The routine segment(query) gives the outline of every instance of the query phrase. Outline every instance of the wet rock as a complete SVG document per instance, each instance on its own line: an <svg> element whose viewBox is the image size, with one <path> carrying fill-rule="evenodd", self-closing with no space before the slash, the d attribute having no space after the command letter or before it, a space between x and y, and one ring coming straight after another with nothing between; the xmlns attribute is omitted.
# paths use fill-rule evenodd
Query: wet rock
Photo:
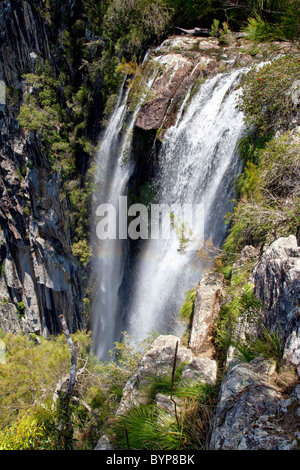
<svg viewBox="0 0 300 470"><path fill-rule="evenodd" d="M216 60L201 53L199 49L199 42L193 38L185 38L178 36L166 40L155 54L160 54L159 59L159 66L162 72L157 74L150 91L149 97L141 108L136 121L136 127L144 131L151 132L159 130L161 138L163 132L171 126L175 121L177 112L187 90L200 77L204 77L215 73L218 69L218 64ZM154 57L153 64L158 64Z"/></svg>

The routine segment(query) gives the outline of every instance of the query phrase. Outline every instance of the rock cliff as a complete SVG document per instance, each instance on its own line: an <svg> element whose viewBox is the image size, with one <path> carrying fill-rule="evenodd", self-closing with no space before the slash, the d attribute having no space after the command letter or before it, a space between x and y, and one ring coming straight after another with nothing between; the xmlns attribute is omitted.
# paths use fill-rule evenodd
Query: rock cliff
<svg viewBox="0 0 300 470"><path fill-rule="evenodd" d="M63 313L72 332L82 326L80 274L72 255L70 236L65 215L68 208L60 199L61 187L61 178L53 170L43 151L41 143L36 135L25 133L16 121L23 95L26 91L22 77L24 73L35 72L36 57L46 58L54 61L50 46L58 32L49 26L46 16L42 16L43 8L38 2L14 0L1 2L0 9L1 39L0 76L6 87L6 103L1 104L0 123L0 189L1 193L0 208L0 256L1 266L0 289L0 327L4 332L21 330L46 335L60 331L58 316ZM61 2L62 8L71 8L71 2Z"/></svg>

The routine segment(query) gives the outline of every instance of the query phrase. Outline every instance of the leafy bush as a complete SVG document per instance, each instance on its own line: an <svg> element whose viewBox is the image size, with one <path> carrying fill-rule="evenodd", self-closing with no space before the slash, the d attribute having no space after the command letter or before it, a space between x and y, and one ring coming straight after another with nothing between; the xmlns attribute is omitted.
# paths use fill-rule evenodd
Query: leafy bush
<svg viewBox="0 0 300 470"><path fill-rule="evenodd" d="M25 449L65 449L75 445L77 449L93 449L109 418L115 411L120 401L125 384L135 370L144 350L149 346L150 337L142 346L138 352L132 345L130 339L125 333L123 343L116 343L112 356L115 360L104 363L96 359L91 350L91 339L90 334L78 332L72 336L73 343L77 343L78 366L75 386L70 404L70 419L72 427L67 439L61 427L65 419L64 411L54 399L54 393L61 380L70 375L70 350L64 335L59 335L48 340L34 335L27 337L23 335L4 334L0 332L6 347L5 356L5 364L0 364L0 448Z"/></svg>
<svg viewBox="0 0 300 470"><path fill-rule="evenodd" d="M168 28L170 23L170 13L163 0L155 0L153 3L148 0L114 0L108 7L104 20L104 33L109 39L113 45L116 52L120 59L124 56L128 60L132 60L133 56L142 52L143 48L155 39L160 39Z"/></svg>
<svg viewBox="0 0 300 470"><path fill-rule="evenodd" d="M292 56L284 56L265 65L258 70L254 68L247 74L240 103L240 109L244 112L246 123L250 129L253 125L261 135L272 133L279 129L288 130L291 121L297 114L298 110L298 106L295 100L293 100L293 84L299 79L300 71L300 61Z"/></svg>
<svg viewBox="0 0 300 470"><path fill-rule="evenodd" d="M256 153L257 166L251 162L246 165L245 170L237 182L239 200L232 213L227 215L227 219L231 224L228 235L222 248L229 252L241 250L247 244L259 246L265 243L270 243L280 236L286 236L295 233L300 222L299 212L300 202L300 194L299 179L300 175L299 146L297 139L291 138L289 131L280 137L267 143L263 149Z"/></svg>
<svg viewBox="0 0 300 470"><path fill-rule="evenodd" d="M45 433L43 426L39 425L36 419L27 411L22 417L17 419L17 420L11 427L4 431L0 432L0 450L36 450L41 448L40 443L44 439Z"/></svg>
<svg viewBox="0 0 300 470"><path fill-rule="evenodd" d="M267 42L279 40L284 40L295 41L299 40L300 5L299 0L283 0L279 2L275 0L273 1L268 1L267 7L269 10L269 15L265 16L264 6L260 6L262 11L256 10L249 12L251 16L248 20L248 23L245 29L249 39L256 43L263 42Z"/></svg>

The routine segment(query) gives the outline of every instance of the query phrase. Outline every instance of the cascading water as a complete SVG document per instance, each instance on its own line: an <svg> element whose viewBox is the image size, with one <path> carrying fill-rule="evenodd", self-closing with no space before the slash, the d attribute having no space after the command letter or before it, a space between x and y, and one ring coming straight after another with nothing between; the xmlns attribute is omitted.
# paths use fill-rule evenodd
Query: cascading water
<svg viewBox="0 0 300 470"><path fill-rule="evenodd" d="M93 213L99 216L98 209L102 204L107 204L116 209L116 219L119 219L118 209L119 205L119 197L126 194L126 186L133 169L132 163L127 161L127 157L130 150L133 127L142 102L142 98L133 113L129 113L127 107L127 101L129 90L124 88L124 82L119 94L116 107L112 115L98 150L97 173L95 185L100 189L93 202ZM119 289L122 281L126 251L126 244L123 239L116 237L97 241L96 249L98 254L97 267L98 278L97 283L97 289L93 304L94 320L93 329L93 339L95 354L103 360L108 358L109 351L113 346L114 342L120 339L121 331L119 295ZM146 84L146 90L150 87L156 77L153 73Z"/></svg>
<svg viewBox="0 0 300 470"><path fill-rule="evenodd" d="M176 204L182 205L187 204L204 204L204 235L206 240L212 238L214 244L218 246L222 243L226 230L224 216L232 207L230 201L234 193L234 180L239 171L240 164L237 153L237 143L244 127L242 113L235 107L239 91L237 87L242 73L240 69L227 75L220 74L206 81L184 111L182 118L166 133L159 158L160 168L155 184L157 191L157 203ZM131 280L134 294L127 308L128 313L124 328L136 342L143 340L152 331L166 332L171 331L180 335L180 326L175 320L186 291L197 285L203 273L201 263L194 250L186 253L179 251L179 239L171 240L147 240L141 251L135 275Z"/></svg>
<svg viewBox="0 0 300 470"><path fill-rule="evenodd" d="M166 132L159 156L159 170L154 182L155 196L153 203L172 205L203 204L205 239L212 238L216 245L222 243L226 230L224 216L232 207L230 201L234 193L233 182L240 168L237 152L237 143L243 131L243 116L235 104L239 93L238 86L243 70L237 70L227 74L220 74L207 79L188 104L185 99L175 124ZM180 252L178 239L174 237L169 240L142 240L132 267L125 263L127 245L125 240L105 240L100 243L100 251L98 291L95 302L97 312L93 327L95 351L99 358L106 359L114 341L118 341L122 330L127 332L136 344L154 330L160 332L175 331L176 317L186 291L197 284L204 272L195 251ZM126 186L133 169L132 164L121 165L132 131L139 108L131 116L124 133L124 123L127 117L126 96L120 97L99 150L99 167L100 201L118 206L118 198L126 193ZM120 286L123 292L131 292L120 305Z"/></svg>

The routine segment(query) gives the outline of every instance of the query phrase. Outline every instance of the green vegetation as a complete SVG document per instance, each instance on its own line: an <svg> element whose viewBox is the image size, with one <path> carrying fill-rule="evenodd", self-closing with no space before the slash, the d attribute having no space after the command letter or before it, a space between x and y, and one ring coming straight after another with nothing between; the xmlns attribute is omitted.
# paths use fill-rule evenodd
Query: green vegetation
<svg viewBox="0 0 300 470"><path fill-rule="evenodd" d="M104 34L113 46L116 54L120 57L124 57L129 60L141 53L143 49L154 41L160 40L167 30L170 24L171 15L164 1L160 0L151 1L147 0L115 0L110 2L104 18Z"/></svg>
<svg viewBox="0 0 300 470"><path fill-rule="evenodd" d="M276 59L265 65L258 70L254 69L247 74L246 80L243 88L244 92L241 100L240 107L245 114L248 127L255 126L256 132L261 135L265 135L280 130L288 129L292 119L296 116L298 104L293 95L293 84L299 79L300 73L300 62L298 58L289 55Z"/></svg>
<svg viewBox="0 0 300 470"><path fill-rule="evenodd" d="M66 418L63 411L54 397L56 391L64 377L68 377L70 370L70 350L63 334L47 340L42 337L9 334L0 336L6 346L5 364L0 364L0 449L23 450L27 449L34 450L84 449L93 449L106 422L118 405L124 385L134 371L141 356L143 349L139 352L133 348L128 337L121 343L116 344L116 361L105 364L98 361L90 351L91 343L90 333L78 332L72 336L73 342L77 344L78 363L76 384L70 406L71 414L71 428L67 434L63 431L66 424Z"/></svg>
<svg viewBox="0 0 300 470"><path fill-rule="evenodd" d="M265 42L270 42L276 40L280 40L299 41L299 36L300 32L299 28L300 16L300 4L299 0L284 0L279 2L276 0L269 0L265 2L264 1L261 9L254 10L254 11L248 21L248 25L245 29L249 39L256 43ZM265 10L269 8L269 12Z"/></svg>
<svg viewBox="0 0 300 470"><path fill-rule="evenodd" d="M266 327L262 326L257 336L248 338L246 342L234 342L232 343L238 352L237 356L244 361L248 362L261 355L267 359L271 359L275 361L278 373L280 371L282 363L282 353L280 337L278 333L273 331L268 331Z"/></svg>
<svg viewBox="0 0 300 470"><path fill-rule="evenodd" d="M250 161L246 163L244 171L237 182L239 200L232 214L228 214L228 219L232 224L229 230L229 234L224 244L225 252L239 251L247 244L258 246L270 243L280 236L286 236L290 234L295 234L300 222L299 210L300 206L299 177L300 173L299 148L297 141L292 139L290 131L286 131L281 137L272 140L265 144L265 148L256 153L257 164Z"/></svg>
<svg viewBox="0 0 300 470"><path fill-rule="evenodd" d="M215 331L215 341L221 363L226 356L229 346L234 346L238 357L243 360L250 360L260 355L275 360L278 372L283 364L279 331L269 331L261 323L261 312L263 307L253 293L253 286L249 282L255 260L237 270L233 263L238 261L242 249L247 245L251 245L259 249L271 243L279 237L295 234L300 223L300 185L299 134L295 128L299 115L299 105L295 90L300 71L298 55L286 54L278 58L273 59L258 69L254 68L248 73L245 79L239 105L244 114L248 132L239 142L239 151L244 168L236 183L237 200L233 211L226 216L229 227L227 237L223 245L223 251L218 258L218 267L223 273L227 282L226 293L226 301L221 309ZM257 333L242 339L236 337L237 326L242 319L253 326ZM281 14L278 18L278 28L265 19L263 24L277 34L284 18ZM256 42L271 40L276 37L268 35L266 31L259 36L256 29ZM298 2L283 2L278 8L282 8L288 4L292 7ZM291 39L299 40L295 30ZM254 20L250 20L249 24L253 26L258 17ZM286 37L281 30L281 37ZM254 40L254 34L249 38Z"/></svg>
<svg viewBox="0 0 300 470"><path fill-rule="evenodd" d="M216 397L217 388L200 382L188 384L181 381L179 372L176 383L172 385L170 376L159 378L160 388L155 379L149 379L151 392L151 384L155 389L155 393L162 393L168 396L171 394L172 398L170 405L172 410L167 410L155 404L154 400L150 400L149 404L131 408L126 414L116 418L111 431L112 439L117 448L121 449L162 450L186 450L191 449L202 450L207 449L212 419L212 406ZM176 403L176 412L174 403Z"/></svg>
<svg viewBox="0 0 300 470"><path fill-rule="evenodd" d="M197 288L192 288L186 293L186 297L184 302L181 307L179 313L179 318L186 321L191 321L193 315L194 303L197 291Z"/></svg>

